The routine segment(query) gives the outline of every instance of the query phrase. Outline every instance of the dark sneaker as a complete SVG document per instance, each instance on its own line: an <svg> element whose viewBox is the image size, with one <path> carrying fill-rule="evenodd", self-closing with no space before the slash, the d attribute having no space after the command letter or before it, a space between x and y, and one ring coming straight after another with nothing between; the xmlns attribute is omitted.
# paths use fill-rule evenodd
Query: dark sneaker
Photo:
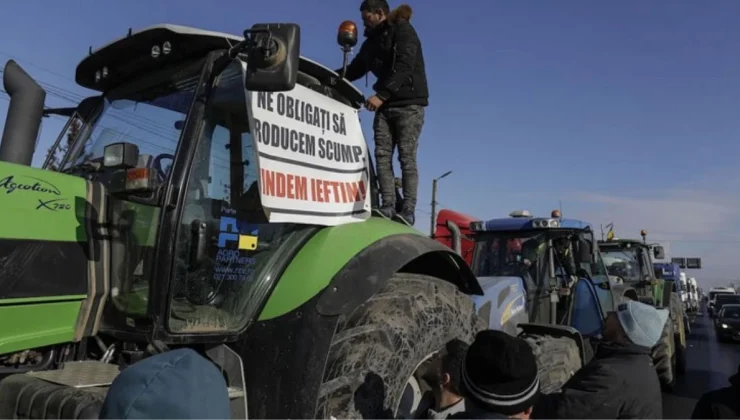
<svg viewBox="0 0 740 420"><path fill-rule="evenodd" d="M394 219L396 215L396 210L395 212L394 206L383 206L381 207L373 210L373 213L382 217L390 220Z"/></svg>
<svg viewBox="0 0 740 420"><path fill-rule="evenodd" d="M394 219L395 220L408 225L413 226L415 222L415 218L414 214L410 212L405 211L403 212L397 213Z"/></svg>

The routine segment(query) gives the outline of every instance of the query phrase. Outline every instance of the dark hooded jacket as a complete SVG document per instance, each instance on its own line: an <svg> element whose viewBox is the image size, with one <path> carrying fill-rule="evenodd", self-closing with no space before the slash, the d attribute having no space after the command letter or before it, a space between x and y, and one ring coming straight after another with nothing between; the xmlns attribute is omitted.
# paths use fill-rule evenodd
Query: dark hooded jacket
<svg viewBox="0 0 740 420"><path fill-rule="evenodd" d="M543 395L533 412L533 418L584 419L662 419L662 395L659 380L650 353L652 349L628 343L602 343L591 361L578 371L563 386L560 393Z"/></svg>
<svg viewBox="0 0 740 420"><path fill-rule="evenodd" d="M224 378L217 366L191 349L178 349L144 359L123 370L111 385L100 413L100 419L230 419L230 405L227 386Z"/></svg>
<svg viewBox="0 0 740 420"><path fill-rule="evenodd" d="M429 97L424 61L420 39L411 23L412 9L407 5L402 5L388 13L387 20L377 27L366 31L366 38L357 54L347 67L345 78L353 82L371 72L377 79L373 87L377 95L384 100L384 107L415 105L427 106ZM335 72L341 74L341 68Z"/></svg>
<svg viewBox="0 0 740 420"><path fill-rule="evenodd" d="M737 373L729 378L730 386L705 393L698 401L691 416L692 419L735 419L740 418L740 365Z"/></svg>

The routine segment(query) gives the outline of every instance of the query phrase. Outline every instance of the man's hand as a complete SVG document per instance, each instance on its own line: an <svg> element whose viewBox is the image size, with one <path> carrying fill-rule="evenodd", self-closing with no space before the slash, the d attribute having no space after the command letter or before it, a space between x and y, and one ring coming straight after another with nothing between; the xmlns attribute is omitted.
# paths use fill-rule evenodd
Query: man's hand
<svg viewBox="0 0 740 420"><path fill-rule="evenodd" d="M383 100L378 96L376 95L372 95L367 101L365 105L368 110L373 112L380 108L383 104Z"/></svg>

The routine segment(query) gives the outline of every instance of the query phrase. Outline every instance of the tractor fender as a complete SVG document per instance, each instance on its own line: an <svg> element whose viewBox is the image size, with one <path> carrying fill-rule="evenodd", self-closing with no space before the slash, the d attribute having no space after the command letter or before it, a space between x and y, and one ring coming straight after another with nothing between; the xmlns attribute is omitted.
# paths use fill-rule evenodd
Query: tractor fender
<svg viewBox="0 0 740 420"><path fill-rule="evenodd" d="M329 284L320 294L316 307L318 313L324 316L334 316L348 313L369 299L384 287L395 273L400 272L424 274L443 279L457 286L465 294L482 295L483 291L472 271L462 257L438 242L429 238L411 233L401 233L384 237L369 245L348 261L344 267L332 278Z"/></svg>

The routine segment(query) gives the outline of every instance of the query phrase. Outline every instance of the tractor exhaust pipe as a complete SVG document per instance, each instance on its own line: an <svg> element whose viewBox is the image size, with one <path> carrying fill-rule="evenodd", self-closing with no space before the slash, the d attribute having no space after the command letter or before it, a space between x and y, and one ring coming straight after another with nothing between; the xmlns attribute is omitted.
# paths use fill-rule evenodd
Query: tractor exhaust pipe
<svg viewBox="0 0 740 420"><path fill-rule="evenodd" d="M0 144L0 161L31 166L41 123L46 93L42 87L36 82L13 60L9 60L5 67L3 81L4 87L10 98L5 126Z"/></svg>
<svg viewBox="0 0 740 420"><path fill-rule="evenodd" d="M461 238L462 236L461 231L458 225L449 219L446 223L446 228L450 231L451 237L452 247L453 251L462 256L461 245Z"/></svg>

